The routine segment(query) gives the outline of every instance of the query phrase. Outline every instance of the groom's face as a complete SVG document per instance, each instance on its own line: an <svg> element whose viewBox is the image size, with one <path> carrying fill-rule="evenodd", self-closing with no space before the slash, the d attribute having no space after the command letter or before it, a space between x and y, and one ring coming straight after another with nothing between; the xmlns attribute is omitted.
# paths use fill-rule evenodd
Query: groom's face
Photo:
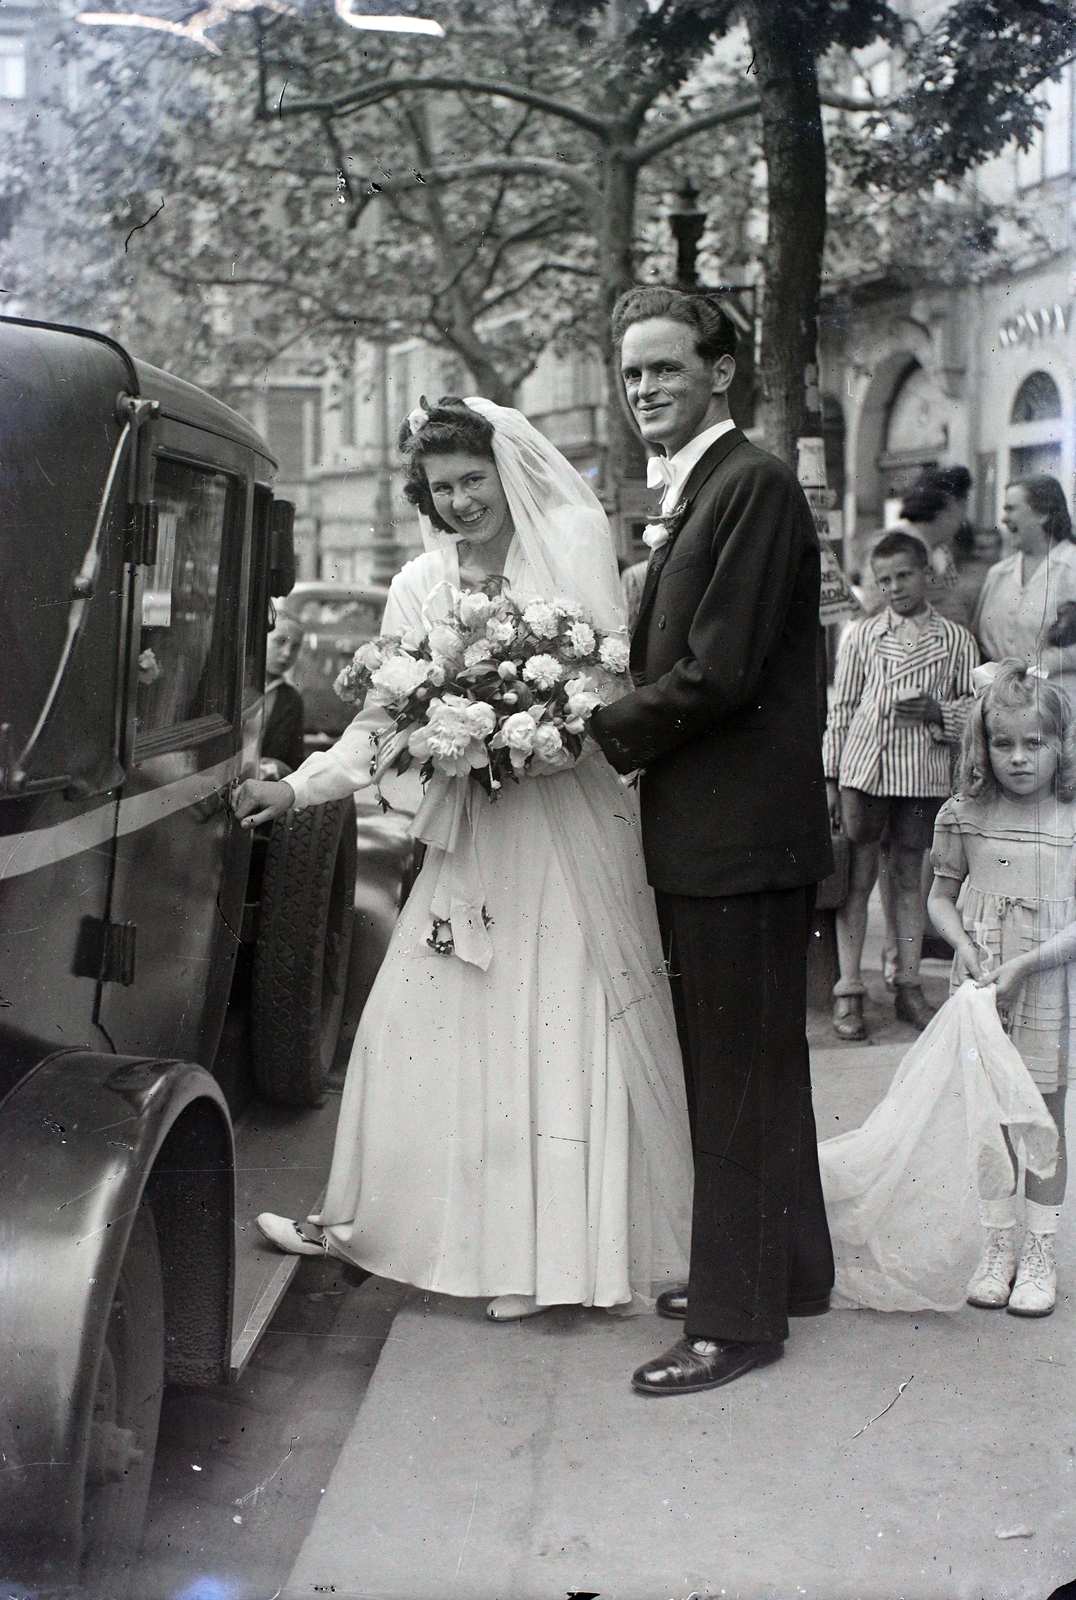
<svg viewBox="0 0 1076 1600"><path fill-rule="evenodd" d="M697 332L692 328L668 318L658 317L635 322L626 329L621 349L621 367L627 398L646 442L663 445L671 456L714 419L707 415L715 406L715 394L726 390L735 366L731 357L723 357L717 363L703 359L696 350Z"/></svg>

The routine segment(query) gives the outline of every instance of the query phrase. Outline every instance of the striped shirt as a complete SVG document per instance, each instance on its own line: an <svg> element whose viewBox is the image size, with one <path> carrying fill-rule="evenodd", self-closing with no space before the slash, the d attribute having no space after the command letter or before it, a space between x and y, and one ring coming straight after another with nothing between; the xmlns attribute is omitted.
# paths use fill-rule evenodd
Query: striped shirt
<svg viewBox="0 0 1076 1600"><path fill-rule="evenodd" d="M974 695L971 675L979 660L975 639L965 627L942 617L929 604L917 630L888 606L877 615L851 624L843 635L838 654L834 691L822 747L826 778L868 794L907 797L949 796L951 789L951 746L959 742ZM895 711L899 701L926 694L940 703L943 725L899 722Z"/></svg>

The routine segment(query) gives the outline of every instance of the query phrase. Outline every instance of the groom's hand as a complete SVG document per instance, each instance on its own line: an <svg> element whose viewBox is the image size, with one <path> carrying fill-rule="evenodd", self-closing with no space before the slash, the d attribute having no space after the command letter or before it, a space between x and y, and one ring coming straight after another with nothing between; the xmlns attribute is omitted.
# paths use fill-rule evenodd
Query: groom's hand
<svg viewBox="0 0 1076 1600"><path fill-rule="evenodd" d="M618 740L602 729L603 708L598 708L589 719L588 730L598 744L610 765L620 774L626 775L638 769L639 762Z"/></svg>

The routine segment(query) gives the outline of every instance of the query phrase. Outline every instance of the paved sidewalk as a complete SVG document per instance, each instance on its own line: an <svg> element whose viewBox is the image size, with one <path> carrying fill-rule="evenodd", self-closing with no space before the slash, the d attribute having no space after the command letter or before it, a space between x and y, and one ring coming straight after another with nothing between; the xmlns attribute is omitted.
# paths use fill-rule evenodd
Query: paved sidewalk
<svg viewBox="0 0 1076 1600"><path fill-rule="evenodd" d="M409 1291L284 1593L285 1600L324 1594L392 1600L561 1600L565 1594L600 1594L604 1600L670 1600L808 1596L823 1600L980 1600L984 1597L1045 1597L1076 1574L1076 1231L1067 1220L1058 1243L1062 1297L1054 1317L1034 1322L966 1308L953 1317L845 1311L795 1323L783 1360L726 1388L681 1400L637 1397L628 1388L632 1368L676 1338L678 1326L650 1316L626 1320L566 1307L509 1327L489 1324L482 1304ZM819 1137L859 1125L883 1093L914 1032L896 1025L877 973L871 977L873 1043L851 1047L835 1041L824 1016L811 1019ZM925 984L935 1004L945 996L944 970L939 964Z"/></svg>

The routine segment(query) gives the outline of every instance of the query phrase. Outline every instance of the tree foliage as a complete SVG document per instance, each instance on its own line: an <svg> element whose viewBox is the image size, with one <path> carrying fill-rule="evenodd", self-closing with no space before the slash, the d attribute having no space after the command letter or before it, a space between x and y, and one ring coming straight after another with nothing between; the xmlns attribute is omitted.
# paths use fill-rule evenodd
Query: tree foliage
<svg viewBox="0 0 1076 1600"><path fill-rule="evenodd" d="M13 213L39 158L69 173L69 201L29 202L41 250L25 253L26 230L8 240L0 270L33 309L109 322L183 370L224 383L230 370L258 368L297 340L344 353L354 337L421 337L454 353L489 394L506 399L546 346L583 341L605 347L609 303L633 278L670 267L664 225L668 194L686 163L713 202L707 264L723 275L766 275L762 370L773 446L787 455L805 420L801 373L812 358L830 178L831 264L875 254L893 259L918 238L914 259L930 265L930 219L956 224L970 263L990 260L997 220L959 185L978 162L1014 141L1026 147L1041 119L1041 86L1076 49L1076 19L1065 0L955 0L924 30L881 0L528 0L432 0L420 8L444 21L443 42L349 33L320 0L287 16L258 8L215 31L219 57L157 34L91 33L61 22L51 60L78 60L83 81L77 107L58 86L40 151L22 151L0 200ZM894 52L897 90L886 99L850 95L851 54L879 40ZM761 175L769 209L768 230L756 227ZM959 271L952 249L934 252L940 273ZM747 30L747 62L729 43ZM936 196L939 178L957 187Z"/></svg>

